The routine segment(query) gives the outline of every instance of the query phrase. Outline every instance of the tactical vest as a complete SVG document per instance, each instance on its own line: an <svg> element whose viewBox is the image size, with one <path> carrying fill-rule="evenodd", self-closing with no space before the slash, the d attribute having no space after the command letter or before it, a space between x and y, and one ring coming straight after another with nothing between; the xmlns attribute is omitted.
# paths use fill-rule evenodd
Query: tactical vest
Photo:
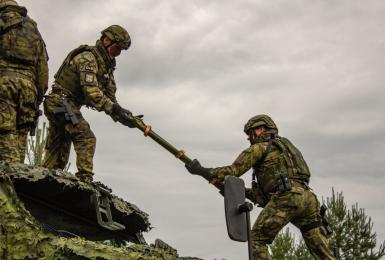
<svg viewBox="0 0 385 260"><path fill-rule="evenodd" d="M1 10L0 21L0 59L8 62L11 67L24 69L29 68L33 68L37 64L39 56L39 46L41 45L42 39L34 21L27 16L27 11L24 7L14 6L9 6Z"/></svg>
<svg viewBox="0 0 385 260"><path fill-rule="evenodd" d="M116 102L115 93L116 88L113 76L113 67L107 67L104 60L98 50L96 46L81 45L77 48L73 50L69 53L59 69L55 75L54 74L55 81L61 88L66 90L70 94L68 98L72 98L78 105L83 105L86 103L84 95L80 85L80 76L78 71L72 65L72 60L79 54L83 52L88 51L92 53L95 57L97 61L98 65L97 78L99 86L105 95L109 97L113 102ZM55 88L55 85L52 87Z"/></svg>
<svg viewBox="0 0 385 260"><path fill-rule="evenodd" d="M300 151L287 139L283 137L273 135L272 137L262 141L264 142L268 142L266 149L263 154L262 158L253 166L254 171L253 174L253 178L257 178L258 183L266 197L269 193L276 192L278 184L276 178L276 174L281 173L287 173L289 179L308 184L310 177L310 171Z"/></svg>

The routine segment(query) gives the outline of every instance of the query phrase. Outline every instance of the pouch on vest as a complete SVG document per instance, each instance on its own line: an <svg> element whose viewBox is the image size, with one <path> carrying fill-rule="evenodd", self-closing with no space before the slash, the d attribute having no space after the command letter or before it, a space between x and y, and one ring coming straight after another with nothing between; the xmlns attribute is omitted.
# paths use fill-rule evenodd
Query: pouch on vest
<svg viewBox="0 0 385 260"><path fill-rule="evenodd" d="M282 193L285 192L290 191L292 186L291 185L291 181L290 183L289 177L287 173L278 173L274 175L276 176L275 177L277 182L277 191Z"/></svg>
<svg viewBox="0 0 385 260"><path fill-rule="evenodd" d="M0 35L0 51L2 58L14 63L20 63L26 65L34 66L37 64L39 52L39 46L42 40L40 34L37 29L34 21L28 17L17 15L10 17L6 17L4 14L1 18L3 26L2 31Z"/></svg>

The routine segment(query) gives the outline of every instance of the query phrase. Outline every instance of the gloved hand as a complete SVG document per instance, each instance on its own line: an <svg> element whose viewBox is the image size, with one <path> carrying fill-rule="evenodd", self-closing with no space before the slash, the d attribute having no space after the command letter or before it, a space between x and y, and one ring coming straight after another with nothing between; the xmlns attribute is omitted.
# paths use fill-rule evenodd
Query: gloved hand
<svg viewBox="0 0 385 260"><path fill-rule="evenodd" d="M121 117L127 114L132 114L131 111L128 110L121 107L118 103L114 103L112 107L112 113L114 116Z"/></svg>
<svg viewBox="0 0 385 260"><path fill-rule="evenodd" d="M130 118L127 114L123 114L122 116L118 118L118 121L122 124L129 127L130 128L134 128L136 127L134 122L135 121L131 119L133 118Z"/></svg>
<svg viewBox="0 0 385 260"><path fill-rule="evenodd" d="M133 115L132 114L131 111L128 110L121 107L118 103L114 103L112 109L112 116L114 119L115 120L119 121L120 123L131 128L135 128L135 126L134 121L129 117Z"/></svg>
<svg viewBox="0 0 385 260"><path fill-rule="evenodd" d="M194 159L191 163L185 164L186 169L192 174L201 176L207 180L210 181L211 179L210 172L210 168L207 168L203 167L197 159Z"/></svg>

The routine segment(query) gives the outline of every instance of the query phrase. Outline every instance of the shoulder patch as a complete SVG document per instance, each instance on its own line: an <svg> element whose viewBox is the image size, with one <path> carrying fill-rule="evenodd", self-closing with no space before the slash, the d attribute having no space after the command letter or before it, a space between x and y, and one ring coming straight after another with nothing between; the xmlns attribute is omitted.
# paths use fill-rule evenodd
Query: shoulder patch
<svg viewBox="0 0 385 260"><path fill-rule="evenodd" d="M95 75L91 73L86 73L85 76L85 82L88 83L93 83L94 81L94 77Z"/></svg>

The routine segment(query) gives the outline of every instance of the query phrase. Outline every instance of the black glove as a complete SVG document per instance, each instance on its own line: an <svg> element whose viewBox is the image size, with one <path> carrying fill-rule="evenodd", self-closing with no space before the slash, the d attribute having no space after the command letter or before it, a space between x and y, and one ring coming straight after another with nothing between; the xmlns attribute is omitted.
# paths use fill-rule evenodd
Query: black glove
<svg viewBox="0 0 385 260"><path fill-rule="evenodd" d="M112 107L112 113L114 116L121 117L127 114L132 114L131 111L128 110L121 107L118 103L114 103Z"/></svg>
<svg viewBox="0 0 385 260"><path fill-rule="evenodd" d="M133 118L131 118L126 114L122 115L122 116L118 118L118 121L122 124L129 127L130 128L135 128L136 126L134 120L131 119Z"/></svg>
<svg viewBox="0 0 385 260"><path fill-rule="evenodd" d="M211 179L210 172L210 168L204 168L197 159L195 159L190 163L185 164L186 169L192 174L201 176L207 180L210 181Z"/></svg>
<svg viewBox="0 0 385 260"><path fill-rule="evenodd" d="M114 120L118 121L122 124L131 128L135 128L135 126L134 122L130 116L132 116L132 115L131 111L128 110L121 107L118 103L114 103L112 109L112 113L111 115Z"/></svg>

